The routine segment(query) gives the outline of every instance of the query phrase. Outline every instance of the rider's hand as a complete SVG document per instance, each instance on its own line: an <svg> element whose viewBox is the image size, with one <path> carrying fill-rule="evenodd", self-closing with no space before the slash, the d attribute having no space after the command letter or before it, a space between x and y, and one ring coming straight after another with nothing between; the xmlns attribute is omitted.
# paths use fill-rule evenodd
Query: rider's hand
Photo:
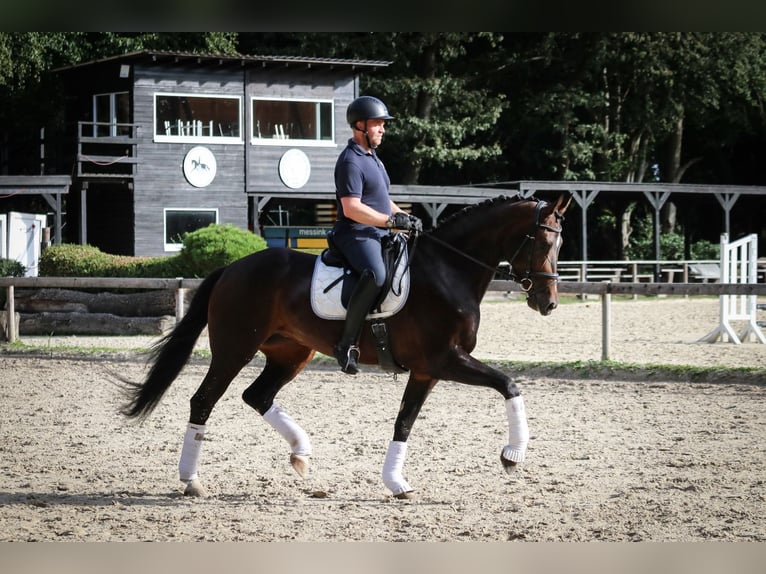
<svg viewBox="0 0 766 574"><path fill-rule="evenodd" d="M418 233L422 232L422 222L418 217L410 215L404 212L398 212L393 215L391 227L395 229L406 230L412 230Z"/></svg>

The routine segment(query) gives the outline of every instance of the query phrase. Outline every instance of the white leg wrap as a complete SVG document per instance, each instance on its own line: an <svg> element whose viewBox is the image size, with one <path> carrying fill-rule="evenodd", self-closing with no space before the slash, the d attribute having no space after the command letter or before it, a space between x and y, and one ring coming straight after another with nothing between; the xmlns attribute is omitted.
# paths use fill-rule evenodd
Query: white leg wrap
<svg viewBox="0 0 766 574"><path fill-rule="evenodd" d="M196 425L190 423L187 428L184 438L181 456L179 463L179 474L181 482L189 482L198 478L198 463L204 435L206 430L206 425Z"/></svg>
<svg viewBox="0 0 766 574"><path fill-rule="evenodd" d="M290 445L293 454L307 456L311 455L311 447L309 438L307 434L277 403L273 403L270 409L263 415L263 419L279 433Z"/></svg>
<svg viewBox="0 0 766 574"><path fill-rule="evenodd" d="M393 495L398 495L413 490L403 477L402 470L406 456L407 448L407 443L399 441L390 441L383 466L382 477L384 483L387 488L392 491Z"/></svg>
<svg viewBox="0 0 766 574"><path fill-rule="evenodd" d="M523 462L525 458L525 454L529 440L529 432L523 398L522 396L517 396L509 399L505 402L509 427L509 444L504 447L502 454L504 459L516 462Z"/></svg>

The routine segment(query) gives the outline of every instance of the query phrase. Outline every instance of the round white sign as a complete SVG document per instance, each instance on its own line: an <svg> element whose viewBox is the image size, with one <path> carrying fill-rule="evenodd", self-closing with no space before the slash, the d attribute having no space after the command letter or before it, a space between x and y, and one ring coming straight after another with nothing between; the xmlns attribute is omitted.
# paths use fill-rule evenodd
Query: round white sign
<svg viewBox="0 0 766 574"><path fill-rule="evenodd" d="M308 181L310 176L311 168L310 160L304 152L298 149L293 148L284 153L279 162L279 174L280 178L285 185L292 189L298 189L304 186Z"/></svg>
<svg viewBox="0 0 766 574"><path fill-rule="evenodd" d="M209 185L215 177L217 168L216 160L212 152L207 148L203 146L196 146L190 150L186 155L183 162L183 173L189 183L196 187L205 187Z"/></svg>

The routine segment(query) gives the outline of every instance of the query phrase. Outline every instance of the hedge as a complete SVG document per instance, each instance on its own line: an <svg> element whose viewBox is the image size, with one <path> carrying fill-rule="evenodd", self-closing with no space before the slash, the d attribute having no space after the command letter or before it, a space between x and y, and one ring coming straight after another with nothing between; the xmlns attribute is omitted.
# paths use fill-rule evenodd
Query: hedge
<svg viewBox="0 0 766 574"><path fill-rule="evenodd" d="M149 257L136 257L107 254L90 245L61 244L50 247L43 252L39 265L39 276L98 277L120 277L167 278L178 277L197 278L206 276L215 269L228 264L246 255L267 248L265 240L259 236L229 224L214 224L187 234L182 238L182 249L178 254L171 256Z"/></svg>

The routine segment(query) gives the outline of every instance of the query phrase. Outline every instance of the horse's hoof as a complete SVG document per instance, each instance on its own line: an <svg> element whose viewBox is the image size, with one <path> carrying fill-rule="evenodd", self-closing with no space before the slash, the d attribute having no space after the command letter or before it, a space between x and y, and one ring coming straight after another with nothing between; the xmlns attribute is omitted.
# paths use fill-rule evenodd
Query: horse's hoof
<svg viewBox="0 0 766 574"><path fill-rule="evenodd" d="M193 479L187 483L186 487L184 491L184 496L189 496L194 497L205 498L209 496L206 490L198 479Z"/></svg>
<svg viewBox="0 0 766 574"><path fill-rule="evenodd" d="M290 462L292 466L297 473L301 478L305 478L308 472L309 468L309 457L304 455L291 454L290 458Z"/></svg>
<svg viewBox="0 0 766 574"><path fill-rule="evenodd" d="M410 490L411 491L407 491L394 495L394 498L401 500L412 500L417 498L417 496L414 491Z"/></svg>
<svg viewBox="0 0 766 574"><path fill-rule="evenodd" d="M505 458L501 452L500 459L502 464L507 474L513 474L519 467L519 463Z"/></svg>

